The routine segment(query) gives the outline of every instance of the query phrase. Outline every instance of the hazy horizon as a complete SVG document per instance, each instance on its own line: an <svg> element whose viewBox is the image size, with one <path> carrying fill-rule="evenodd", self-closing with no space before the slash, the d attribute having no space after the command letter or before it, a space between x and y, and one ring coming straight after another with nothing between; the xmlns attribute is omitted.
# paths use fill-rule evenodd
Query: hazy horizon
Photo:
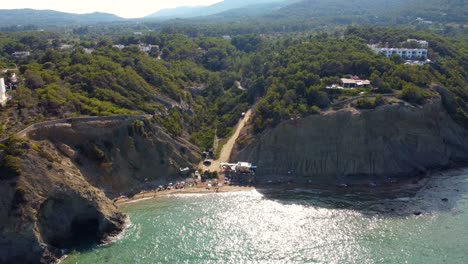
<svg viewBox="0 0 468 264"><path fill-rule="evenodd" d="M42 10L52 10L64 12L82 14L86 13L101 12L110 13L125 18L138 18L143 17L164 9L186 6L207 6L224 1L222 0L174 0L170 1L155 0L151 1L145 0L135 0L130 2L125 0L103 0L97 1L83 0L79 1L65 0L60 1L52 0L44 0L40 1L34 0L20 0L3 3L0 9L19 9L28 8Z"/></svg>

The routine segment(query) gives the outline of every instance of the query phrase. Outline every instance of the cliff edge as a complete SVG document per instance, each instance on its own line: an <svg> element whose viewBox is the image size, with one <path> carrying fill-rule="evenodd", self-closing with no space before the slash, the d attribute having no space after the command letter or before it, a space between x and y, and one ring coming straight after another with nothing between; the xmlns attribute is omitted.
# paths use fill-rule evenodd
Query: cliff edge
<svg viewBox="0 0 468 264"><path fill-rule="evenodd" d="M455 163L466 163L468 159L468 131L453 121L438 99L421 107L404 104L382 106L372 110L365 110L357 113L344 110L328 115L313 115L301 119L284 122L274 128L253 136L251 127L245 128L231 156L231 160L251 162L258 166L257 177L258 182L275 181L279 179L322 184L364 184L392 181L399 177L414 176L435 168L448 167Z"/></svg>
<svg viewBox="0 0 468 264"><path fill-rule="evenodd" d="M166 134L159 126L147 118L104 118L92 120L85 119L67 120L36 126L25 133L24 137L14 137L5 142L0 149L0 232L0 263L53 263L64 254L63 250L105 241L108 236L120 232L124 227L126 216L120 212L111 199L118 196L120 192L137 191L151 183L157 184L166 180L178 177L179 166L190 166L198 161L196 148L180 139L175 139Z"/></svg>

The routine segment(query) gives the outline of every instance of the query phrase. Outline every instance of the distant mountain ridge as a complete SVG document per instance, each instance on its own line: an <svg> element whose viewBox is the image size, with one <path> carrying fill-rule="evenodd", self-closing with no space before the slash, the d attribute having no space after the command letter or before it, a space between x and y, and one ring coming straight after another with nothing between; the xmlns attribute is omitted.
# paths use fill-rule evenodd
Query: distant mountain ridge
<svg viewBox="0 0 468 264"><path fill-rule="evenodd" d="M111 22L124 21L125 19L109 13L96 12L87 14L79 14L69 13L51 10L20 9L19 9L0 9L0 16L2 20L0 27L8 26L31 25L35 25L39 27L46 26L62 26L68 24L85 24L106 23Z"/></svg>
<svg viewBox="0 0 468 264"><path fill-rule="evenodd" d="M172 18L188 18L212 15L228 11L233 9L237 9L244 8L250 6L256 6L264 4L268 4L284 2L295 2L290 0L258 0L254 1L250 0L224 0L224 1L208 6L201 6L189 7L189 6L173 8L174 9L164 9L147 16L144 18L159 18L163 19Z"/></svg>
<svg viewBox="0 0 468 264"><path fill-rule="evenodd" d="M422 19L427 20L428 23L437 22L449 23L454 22L466 24L467 19L466 8L466 0L445 0L441 3L437 0L285 0L226 0L209 6L181 7L159 11L143 18L135 19L125 19L112 14L98 12L87 14L77 14L48 10L20 9L0 10L2 21L0 25L0 31L24 31L42 29L50 29L71 26L92 25L106 23L143 23L148 22L157 28L172 26L192 27L201 25L236 22L237 27L264 24L268 24L273 31L304 30L319 26L358 24L387 25L415 24Z"/></svg>

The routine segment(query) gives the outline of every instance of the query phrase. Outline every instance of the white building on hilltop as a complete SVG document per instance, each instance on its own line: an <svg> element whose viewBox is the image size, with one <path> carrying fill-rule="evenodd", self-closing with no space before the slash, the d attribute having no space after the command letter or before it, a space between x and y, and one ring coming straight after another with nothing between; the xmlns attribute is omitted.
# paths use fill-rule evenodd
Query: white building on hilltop
<svg viewBox="0 0 468 264"><path fill-rule="evenodd" d="M22 58L30 56L32 54L28 51L16 51L10 55L14 56L12 57L18 58Z"/></svg>
<svg viewBox="0 0 468 264"><path fill-rule="evenodd" d="M4 80L4 78L0 78L0 104L1 106L5 105L8 99L7 95L6 94L6 88Z"/></svg>
<svg viewBox="0 0 468 264"><path fill-rule="evenodd" d="M420 58L424 58L427 59L428 54L428 50L426 49L421 49L399 48L380 48L375 45L370 45L370 47L375 53L382 54L386 57L389 58L394 54L398 55L399 56L404 59L412 60Z"/></svg>

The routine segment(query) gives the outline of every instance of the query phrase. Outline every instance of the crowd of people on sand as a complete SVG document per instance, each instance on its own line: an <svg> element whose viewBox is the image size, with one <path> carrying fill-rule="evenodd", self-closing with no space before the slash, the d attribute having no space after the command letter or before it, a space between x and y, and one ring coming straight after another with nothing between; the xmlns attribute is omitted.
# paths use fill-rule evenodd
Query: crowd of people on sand
<svg viewBox="0 0 468 264"><path fill-rule="evenodd" d="M193 187L196 182L195 180L195 183L190 183L188 184L184 181L180 181L182 182L176 182L175 184L171 183L164 185L159 185L156 191L171 190L175 189L175 190L187 188L185 187Z"/></svg>
<svg viewBox="0 0 468 264"><path fill-rule="evenodd" d="M222 186L229 186L233 185L242 186L252 186L254 182L252 177L245 173L225 173L224 177L214 178L206 177L210 174L204 173L201 174L196 172L191 178L186 179L186 181L178 181L174 183L171 182L163 185L160 185L156 188L143 189L142 191L133 193L132 192L128 193L121 193L119 197L114 199L114 201L121 199L125 199L133 197L134 195L138 195L139 197L144 198L146 193L153 193L153 196L155 196L154 192L168 191L173 190L181 190L189 188L203 188L210 191L212 190L217 193Z"/></svg>
<svg viewBox="0 0 468 264"><path fill-rule="evenodd" d="M215 188L214 189L215 192L219 192L219 187L223 186L223 184L222 183L217 180L219 179L216 179L212 182L211 180L207 182L207 186L206 188L207 190L211 190L211 188ZM225 184L227 184L230 182L226 182L225 180Z"/></svg>

